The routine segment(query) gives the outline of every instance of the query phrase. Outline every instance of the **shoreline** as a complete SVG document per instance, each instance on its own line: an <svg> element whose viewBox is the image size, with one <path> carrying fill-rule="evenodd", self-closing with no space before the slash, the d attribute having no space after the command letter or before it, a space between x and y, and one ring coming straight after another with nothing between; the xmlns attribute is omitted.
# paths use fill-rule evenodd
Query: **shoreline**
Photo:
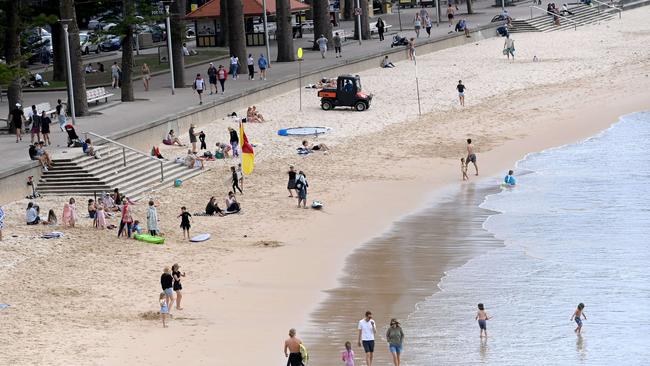
<svg viewBox="0 0 650 366"><path fill-rule="evenodd" d="M430 199L450 185L460 185L458 158L464 155L464 138L476 138L481 178L499 176L527 153L574 142L593 135L616 122L619 116L650 108L644 90L650 90L649 63L645 58L632 64L618 64L607 73L577 77L569 84L544 84L521 90L513 81L514 91L468 101L468 107L437 110L423 117L399 121L338 141L326 136L318 141L336 144L332 154L311 156L307 159L274 155L262 148L256 173L247 180L246 194L241 197L246 215L211 221L197 218L194 231L212 230L220 239L201 245L181 243L177 231L170 230L169 245L157 247L122 241L103 241L104 246L92 246L92 237L82 237L78 229L71 234L79 240L58 242L43 256L23 265L32 264L32 271L24 268L13 274L18 281L0 294L16 306L0 312L8 326L26 324L39 331L27 340L24 334L13 332L14 350L39 349L37 356L14 351L6 357L14 363L62 363L143 364L179 360L186 364L209 364L217 358L223 363L239 365L243 354L247 363L274 364L286 361L280 347L288 328L297 327L299 336L317 326L326 331L327 324L310 324L311 315L327 297L327 291L338 288L348 256L370 240L386 233L394 222L426 206ZM171 322L171 329L162 329L158 320L143 320L141 315L155 309L155 291L161 266L179 261L190 277L185 281L185 311ZM294 200L278 198L286 195L286 181L280 168L298 160L308 174L312 188L309 199L322 199L326 204L324 211L296 210ZM213 191L222 169L217 168L189 182L184 195L189 208L203 204L205 192ZM160 217L177 215L178 195L172 188L156 194L162 205ZM36 286L29 276L46 279L59 273L61 267L68 273L51 288ZM40 329L38 324L54 314L58 315L49 332ZM35 298L52 306L52 310L28 307ZM120 293L106 290L105 281L120 284ZM83 275L90 279L100 276L102 283L83 284ZM19 286L33 288L37 296L30 298ZM163 227L177 227L176 220L166 220ZM87 262L92 264L92 270L73 267ZM46 244L34 241L32 251ZM10 298L13 293L24 295L24 299ZM58 263L44 265L54 257ZM71 251L85 253L75 258ZM359 115L345 114L356 119Z"/></svg>

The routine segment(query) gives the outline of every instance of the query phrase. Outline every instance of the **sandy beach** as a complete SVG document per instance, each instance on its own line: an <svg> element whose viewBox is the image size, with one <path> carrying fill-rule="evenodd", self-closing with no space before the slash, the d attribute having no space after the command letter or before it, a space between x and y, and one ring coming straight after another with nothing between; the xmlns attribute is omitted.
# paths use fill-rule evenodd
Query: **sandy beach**
<svg viewBox="0 0 650 366"><path fill-rule="evenodd" d="M2 204L8 216L0 248L0 302L12 305L0 312L0 318L5 327L5 346L0 349L0 364L132 364L145 365L178 361L188 365L282 365L285 361L281 346L288 329L294 326L316 352L311 365L325 365L338 363L336 350L318 345L336 326L329 327L328 318L360 319L367 308L408 313L416 297L393 307L375 304L392 298L374 293L372 303L337 308L332 305L332 290L339 287L348 256L370 239L382 236L398 218L431 205L440 190L453 185L466 185L477 179L471 166L469 183L460 181L460 158L465 155L465 138L472 138L476 144L481 177L501 176L527 153L578 141L601 131L622 115L650 108L650 48L639 46L650 43L649 7L623 13L623 18L570 31L514 35L518 60L509 63L501 53L503 39L491 39L422 56L418 60L423 116L418 116L413 65L402 62L394 70L374 69L360 73L364 88L375 94L371 108L363 114L347 110L321 111L314 90L303 90L303 113L298 113L298 89L256 105L269 122L245 125L247 134L256 146L256 171L245 179L244 194L238 197L244 213L225 217L194 217L192 233L212 233L212 239L195 245L183 240L177 217L183 204L191 213L202 211L210 196L216 196L222 208L227 194L230 161L209 162L205 174L184 183L182 187L156 191L134 206L135 218L145 223L146 198L155 199L167 243L159 247L132 240L117 239L115 231L96 231L85 217L85 201L77 196L79 226L65 231L64 239L45 240L38 237L49 228L24 226L25 199ZM157 316L161 269L176 262L185 270L183 311L176 311L168 329L163 329ZM333 132L309 141L328 144L333 150L299 157L295 152L301 139L276 136L277 129L294 126L329 126ZM310 188L308 200L324 201L324 211L296 209L296 200L286 197L286 171L291 163L306 173ZM227 127L235 125L227 118L197 128L206 132L209 146L227 140ZM39 198L41 210L55 209L60 217L64 198ZM386 257L379 255L357 259L374 271L386 266ZM430 257L429 266L438 280L449 260ZM460 78L467 87L465 108L459 107L455 87ZM409 289L407 275L397 283L385 284L392 294ZM165 147L163 156L183 155L184 149ZM375 311L378 324L384 325L393 315ZM355 340L355 323L351 323L348 338ZM186 139L186 130L177 134Z"/></svg>

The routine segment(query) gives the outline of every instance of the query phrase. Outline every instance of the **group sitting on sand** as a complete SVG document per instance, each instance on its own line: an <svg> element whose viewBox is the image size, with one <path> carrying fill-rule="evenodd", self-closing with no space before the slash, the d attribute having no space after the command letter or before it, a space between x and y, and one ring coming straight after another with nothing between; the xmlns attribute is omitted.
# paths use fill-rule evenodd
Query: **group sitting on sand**
<svg viewBox="0 0 650 366"><path fill-rule="evenodd" d="M265 122L265 120L263 116L259 111L258 113L256 106L250 106L252 107L248 107L247 112L246 122L257 123Z"/></svg>

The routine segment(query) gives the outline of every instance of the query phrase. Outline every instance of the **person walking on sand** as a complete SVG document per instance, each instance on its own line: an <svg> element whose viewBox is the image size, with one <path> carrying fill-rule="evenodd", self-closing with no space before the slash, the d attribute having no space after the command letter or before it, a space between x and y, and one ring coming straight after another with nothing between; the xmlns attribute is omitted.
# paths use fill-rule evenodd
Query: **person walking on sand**
<svg viewBox="0 0 650 366"><path fill-rule="evenodd" d="M198 95L199 99L199 105L203 104L202 103L202 94L204 90L205 86L205 84L204 80L201 76L201 74L197 74L193 84L192 86Z"/></svg>
<svg viewBox="0 0 650 366"><path fill-rule="evenodd" d="M232 187L232 191L236 193L237 190L239 190L240 194L243 194L243 192L239 185L239 177L237 173L236 168L233 166L230 167L231 171Z"/></svg>
<svg viewBox="0 0 650 366"><path fill-rule="evenodd" d="M122 216L118 232L118 239L122 234L126 228L126 233L128 238L130 238L132 233L132 226L133 220L128 202L124 202L122 209Z"/></svg>
<svg viewBox="0 0 650 366"><path fill-rule="evenodd" d="M509 33L506 37L504 44L503 54L507 56L507 57L509 61L510 57L511 55L512 57L513 62L515 58L514 51L515 51L514 40L510 38Z"/></svg>
<svg viewBox="0 0 650 366"><path fill-rule="evenodd" d="M232 150L233 157L239 157L239 151L238 147L239 143L239 138L237 133L233 128L229 127L228 128L228 129L230 137L230 142Z"/></svg>
<svg viewBox="0 0 650 366"><path fill-rule="evenodd" d="M160 231L158 225L158 216L156 207L153 200L150 200L148 209L147 214L147 228L150 235L155 236L159 235Z"/></svg>
<svg viewBox="0 0 650 366"><path fill-rule="evenodd" d="M303 366L303 362L302 358L301 349L302 342L296 335L296 331L293 327L289 331L289 338L285 340L284 346L284 350L285 356L288 358L287 362L287 366Z"/></svg>
<svg viewBox="0 0 650 366"><path fill-rule="evenodd" d="M478 303L478 310L476 315L474 319L478 321L478 323L480 330L480 337L484 337L483 336L487 337L487 331L486 324L487 320L491 319L486 312L482 303Z"/></svg>
<svg viewBox="0 0 650 366"><path fill-rule="evenodd" d="M336 32L333 38L333 43L334 45L336 58L342 57L342 53L341 50L342 44L341 39L338 32Z"/></svg>
<svg viewBox="0 0 650 366"><path fill-rule="evenodd" d="M385 40L384 39L385 24L381 18L382 17L379 17L376 23L376 25L379 37L380 42Z"/></svg>
<svg viewBox="0 0 650 366"><path fill-rule="evenodd" d="M374 319L372 319L372 312L366 310L365 317L358 322L358 340L357 344L359 347L363 346L365 353L366 357L366 366L372 366L373 357L374 349L374 343L376 332L376 325Z"/></svg>
<svg viewBox="0 0 650 366"><path fill-rule="evenodd" d="M417 13L415 14L414 23L414 30L416 34L416 37L419 38L420 30L422 26L422 20L419 13Z"/></svg>
<svg viewBox="0 0 650 366"><path fill-rule="evenodd" d="M307 209L306 205L307 193L308 184L306 178L306 177L303 171L299 171L298 176L295 183L295 187L298 193L298 208L300 208L301 201L303 204L303 208Z"/></svg>
<svg viewBox="0 0 650 366"><path fill-rule="evenodd" d="M173 289L176 294L176 310L183 310L182 306L181 308L182 292L181 278L186 276L185 272L180 272L179 270L180 266L176 263L172 265L172 269L173 285Z"/></svg>
<svg viewBox="0 0 650 366"><path fill-rule="evenodd" d="M415 58L415 38L412 37L408 42L407 49L407 54L410 61L413 61Z"/></svg>
<svg viewBox="0 0 650 366"><path fill-rule="evenodd" d="M198 151L197 148L197 138L198 134L195 131L196 126L195 124L191 124L190 126L189 133L189 139L192 146L192 150L191 151L192 153L196 153Z"/></svg>
<svg viewBox="0 0 650 366"><path fill-rule="evenodd" d="M400 356L402 352L403 346L404 334L399 322L394 318L390 321L390 325L386 333L386 339L389 344L389 349L392 355L394 366L400 366L401 362Z"/></svg>
<svg viewBox="0 0 650 366"><path fill-rule="evenodd" d="M214 94L213 93L213 89L214 89L214 93L218 93L217 82L217 69L212 62L211 62L207 71L207 74L209 79L210 95Z"/></svg>
<svg viewBox="0 0 650 366"><path fill-rule="evenodd" d="M287 189L289 193L288 197L293 198L294 196L292 191L296 191L296 178L297 174L295 170L293 165L290 165L288 173L287 171L288 176L288 180ZM296 194L297 196L297 191Z"/></svg>
<svg viewBox="0 0 650 366"><path fill-rule="evenodd" d="M163 292L165 296L165 299L169 309L171 309L171 307L174 302L173 281L173 277L171 271L169 267L164 267L163 272L161 276L160 281Z"/></svg>
<svg viewBox="0 0 650 366"><path fill-rule="evenodd" d="M466 165L469 165L470 162L474 165L476 173L474 174L478 177L479 173L476 161L476 155L474 151L474 146L471 139L467 139L467 152Z"/></svg>
<svg viewBox="0 0 650 366"><path fill-rule="evenodd" d="M149 82L151 78L151 74L149 66L145 63L142 64L141 70L143 83L145 90L145 91L149 91Z"/></svg>
<svg viewBox="0 0 650 366"><path fill-rule="evenodd" d="M115 61L111 67L111 71L112 87L114 89L119 86L120 82L120 75L122 72L121 68L118 65Z"/></svg>
<svg viewBox="0 0 650 366"><path fill-rule="evenodd" d="M341 358L342 360L345 364L345 366L355 366L354 361L355 355L353 350L352 349L351 342L347 341L345 343L345 349L341 354Z"/></svg>
<svg viewBox="0 0 650 366"><path fill-rule="evenodd" d="M191 218L192 216L187 210L185 206L181 207L181 214L177 217L181 218L181 222L180 226L183 232L183 238L186 239L184 238L190 239Z"/></svg>
<svg viewBox="0 0 650 366"><path fill-rule="evenodd" d="M459 80L456 88L458 92L459 100L461 106L464 106L465 95L465 91L466 87L463 85L461 80Z"/></svg>
<svg viewBox="0 0 650 366"><path fill-rule="evenodd" d="M161 292L159 296L160 313L164 329L165 328L169 327L166 325L166 319L169 314L169 305L166 296L165 292Z"/></svg>
<svg viewBox="0 0 650 366"><path fill-rule="evenodd" d="M449 2L446 12L449 23L449 27L452 27L453 23L454 15L454 9L451 2Z"/></svg>
<svg viewBox="0 0 650 366"><path fill-rule="evenodd" d="M323 59L327 58L325 57L327 50L328 39L322 34L316 41L319 47L320 52Z"/></svg>
<svg viewBox="0 0 650 366"><path fill-rule="evenodd" d="M582 326L582 321L581 317L583 317L585 321L587 318L583 310L585 306L584 303L579 303L571 318L571 321L575 321L577 325L576 329L573 331L580 335Z"/></svg>

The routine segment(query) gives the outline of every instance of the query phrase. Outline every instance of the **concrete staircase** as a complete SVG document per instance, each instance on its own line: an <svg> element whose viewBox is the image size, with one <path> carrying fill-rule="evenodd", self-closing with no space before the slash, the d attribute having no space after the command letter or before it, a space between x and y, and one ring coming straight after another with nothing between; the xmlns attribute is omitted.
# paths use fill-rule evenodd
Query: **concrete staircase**
<svg viewBox="0 0 650 366"><path fill-rule="evenodd" d="M80 154L63 158L53 157L53 168L43 173L37 186L40 194L47 195L59 195L92 196L118 188L127 196L134 199L138 198L148 191L170 185L177 179L184 180L200 174L201 170L189 168L182 164L163 160L163 180L161 180L161 166L159 160L154 160L145 155L116 146L107 144L96 147L101 155L101 160L89 156Z"/></svg>
<svg viewBox="0 0 650 366"><path fill-rule="evenodd" d="M545 14L531 19L521 19L513 20L512 27L508 29L510 33L535 32L550 32L559 30L572 29L575 27L575 23L571 22L564 18L560 18L560 26L553 25L553 16ZM594 2L593 8L582 4L569 9L574 15L566 15L567 18L576 22L578 26L595 23L613 18L618 16L617 11L613 9L605 7L600 7L600 11ZM538 9L533 9L534 13L540 14L542 11Z"/></svg>

